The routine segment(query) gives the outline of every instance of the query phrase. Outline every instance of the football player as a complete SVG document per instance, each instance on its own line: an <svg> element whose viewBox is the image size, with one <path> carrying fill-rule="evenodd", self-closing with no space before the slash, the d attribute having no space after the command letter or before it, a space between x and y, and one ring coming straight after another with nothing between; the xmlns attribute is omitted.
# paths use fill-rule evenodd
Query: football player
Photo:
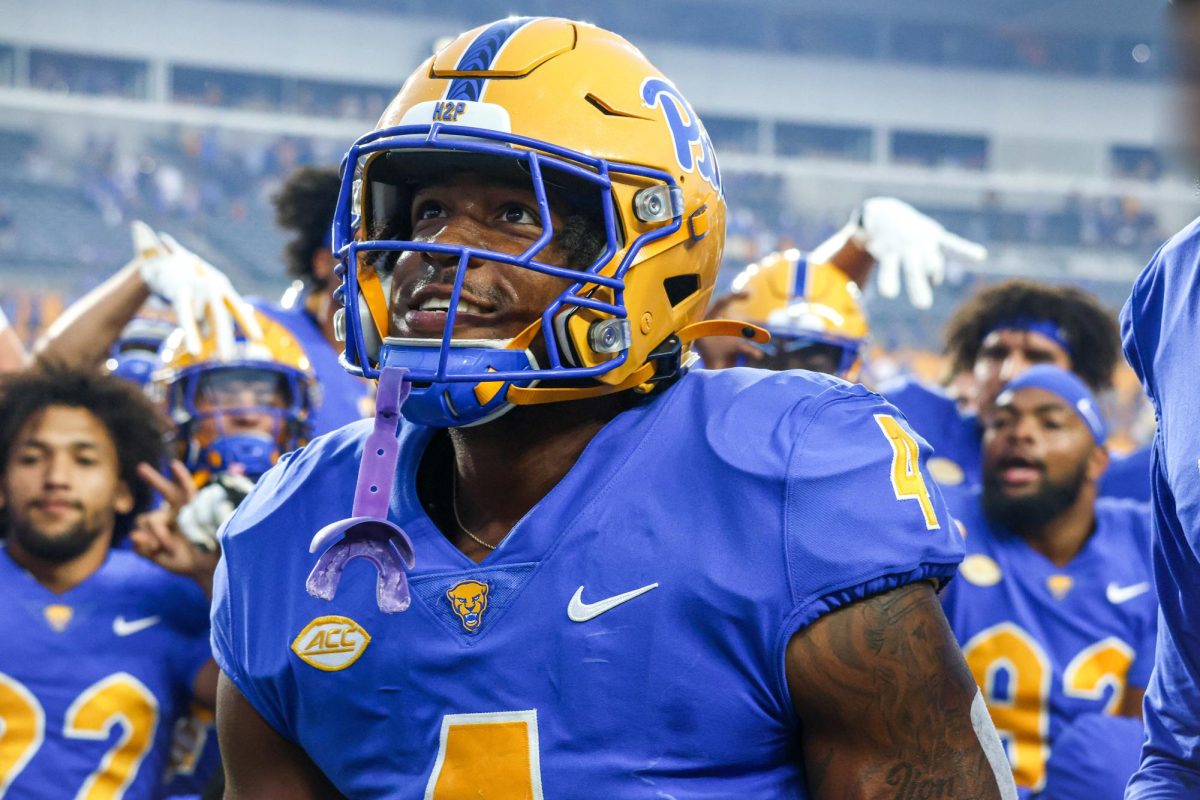
<svg viewBox="0 0 1200 800"><path fill-rule="evenodd" d="M230 793L239 797L413 796L624 797L635 795L805 797L889 796L1012 797L1011 778L983 703L934 595L959 562L962 542L922 464L929 451L886 403L863 388L807 372L689 371L691 339L710 334L762 337L751 325L702 320L723 248L725 205L712 144L686 99L630 43L600 28L560 19L511 17L460 35L411 75L375 130L355 143L346 159L335 230L346 309L346 362L379 382L376 419L318 438L267 473L224 529L214 605L214 647L222 666L218 724Z"/></svg>
<svg viewBox="0 0 1200 800"><path fill-rule="evenodd" d="M706 367L716 369L745 364L773 370L806 369L857 381L869 330L858 287L833 263L813 264L796 249L773 254L749 266L732 283L733 295L724 302L716 302L709 316L726 316L764 326L771 335L770 341L762 344L731 337L702 340L696 344Z"/></svg>
<svg viewBox="0 0 1200 800"><path fill-rule="evenodd" d="M340 187L340 179L336 167L303 166L294 171L272 198L278 227L293 234L284 251L284 263L294 281L277 306L254 300L257 308L287 327L307 353L318 385L322 387L324 402L312 412L310 423L315 434L319 435L371 414L370 399L371 383L350 374L337 362L341 347L334 325L335 312L341 307L332 294L340 281L333 272L337 261L332 252L331 241L332 222Z"/></svg>
<svg viewBox="0 0 1200 800"><path fill-rule="evenodd" d="M201 587L210 587L213 563L188 560L184 578L114 545L134 514L148 506L152 490L139 475L162 461L165 421L142 393L122 380L86 369L43 366L0 378L0 490L5 538L0 550L0 623L7 646L0 650L0 728L3 732L0 766L0 792L12 797L156 797L166 762L172 726L193 698L212 706L217 674L208 649L207 599Z"/></svg>
<svg viewBox="0 0 1200 800"><path fill-rule="evenodd" d="M942 595L947 615L1006 745L1018 785L1033 792L1046 788L1047 761L1061 732L1081 715L1100 712L1138 718L1153 659L1157 606L1151 582L1149 507L1132 501L1098 497L1098 483L1108 462L1105 425L1090 389L1073 373L1052 365L1032 366L1007 385L984 416L982 491L963 494L947 492L951 510L964 527L967 552L958 577ZM1123 787L1133 769L1113 779ZM1123 762L1136 758L1139 740Z"/></svg>
<svg viewBox="0 0 1200 800"><path fill-rule="evenodd" d="M1126 358L1139 376L1159 419L1151 454L1155 543L1155 580L1162 610L1155 667L1144 707L1147 737L1139 770L1130 783L1126 796L1132 800L1171 800L1195 797L1200 791L1200 661L1200 635L1197 631L1197 609L1200 605L1200 482L1196 465L1200 452L1200 418L1196 413L1196 355L1200 342L1200 316L1195 305L1200 289L1200 219L1180 231L1158 251L1137 280L1120 317ZM1200 165L1200 4L1194 0L1175 0L1172 11L1181 86L1181 112L1194 163Z"/></svg>
<svg viewBox="0 0 1200 800"><path fill-rule="evenodd" d="M961 414L955 398L940 388L907 378L881 387L880 391L903 412L913 427L929 440L936 454L930 467L939 484L969 489L980 485L982 427L979 416L987 413L1003 386L1033 365L1048 364L1070 369L1096 393L1110 388L1119 353L1119 338L1114 318L1093 295L1075 287L1050 285L1016 278L984 288L958 308L947 325L945 353L950 374L973 373L972 391L976 414ZM1114 487L1111 496L1121 496Z"/></svg>

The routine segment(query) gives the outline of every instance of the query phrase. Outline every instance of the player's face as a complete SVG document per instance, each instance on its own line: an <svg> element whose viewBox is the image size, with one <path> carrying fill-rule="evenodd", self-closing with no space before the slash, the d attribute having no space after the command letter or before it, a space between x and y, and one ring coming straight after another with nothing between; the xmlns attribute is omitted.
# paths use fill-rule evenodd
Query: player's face
<svg viewBox="0 0 1200 800"><path fill-rule="evenodd" d="M978 409L983 410L990 408L1003 386L1035 365L1048 364L1070 370L1072 365L1069 355L1059 344L1049 337L1037 332L1011 329L1000 329L989 334L982 342L974 364L975 400Z"/></svg>
<svg viewBox="0 0 1200 800"><path fill-rule="evenodd" d="M282 385L283 379L275 373L250 369L222 369L205 374L200 380L195 399L196 410L203 415L196 435L204 442L218 435L253 435L272 436L278 431L277 416L267 409L286 407L286 387Z"/></svg>
<svg viewBox="0 0 1200 800"><path fill-rule="evenodd" d="M1093 470L1097 446L1089 429L1068 404L1056 394L1042 389L1028 388L1003 394L995 407L983 413L984 431L983 445L985 505L1001 516L1030 522L1050 519L1072 504L1086 481L1100 477Z"/></svg>
<svg viewBox="0 0 1200 800"><path fill-rule="evenodd" d="M134 503L128 487L120 479L117 449L103 424L89 410L52 405L30 419L16 436L2 478L4 509L8 532L15 546L42 560L58 563L72 561L111 533L116 514L131 512Z"/></svg>
<svg viewBox="0 0 1200 800"><path fill-rule="evenodd" d="M474 247L517 255L529 248L543 232L533 188L517 186L468 173L460 173L415 190L411 207L412 239L416 241ZM569 285L567 280L488 260L471 260L463 286L453 332L456 339L509 339L526 327ZM419 338L441 338L459 256L406 251L396 262L390 308L390 336ZM539 253L536 260L556 266L567 265L566 251L556 238ZM551 218L555 231L563 231L563 217L552 209Z"/></svg>

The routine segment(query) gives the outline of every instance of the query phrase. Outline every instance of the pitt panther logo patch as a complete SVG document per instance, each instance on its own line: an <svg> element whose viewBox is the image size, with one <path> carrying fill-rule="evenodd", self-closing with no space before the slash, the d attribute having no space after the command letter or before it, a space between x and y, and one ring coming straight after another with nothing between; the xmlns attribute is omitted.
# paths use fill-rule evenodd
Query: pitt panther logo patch
<svg viewBox="0 0 1200 800"><path fill-rule="evenodd" d="M675 153L679 166L686 172L696 172L720 195L722 191L721 179L712 143L701 121L688 102L674 85L662 78L656 77L644 80L641 89L641 98L648 108L660 107L670 130L674 143Z"/></svg>
<svg viewBox="0 0 1200 800"><path fill-rule="evenodd" d="M338 671L346 669L359 659L372 639L369 635L355 620L342 616L330 615L315 618L297 635L291 646L294 653L307 664L323 671Z"/></svg>
<svg viewBox="0 0 1200 800"><path fill-rule="evenodd" d="M484 582L470 579L459 582L446 591L446 595L450 602L453 610L460 619L465 630L470 633L474 633L481 627L483 614L488 604L489 585Z"/></svg>

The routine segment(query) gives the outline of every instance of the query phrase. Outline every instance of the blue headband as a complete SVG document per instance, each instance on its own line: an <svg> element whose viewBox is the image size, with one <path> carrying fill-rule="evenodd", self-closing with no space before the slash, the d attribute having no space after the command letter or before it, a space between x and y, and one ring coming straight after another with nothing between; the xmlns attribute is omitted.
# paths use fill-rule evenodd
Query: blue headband
<svg viewBox="0 0 1200 800"><path fill-rule="evenodd" d="M1006 385L997 402L1002 402L1004 396L1021 389L1030 388L1038 388L1051 392L1066 401L1088 428L1098 444L1103 444L1107 437L1107 428L1093 393L1075 374L1061 368L1048 365L1037 365L1027 370Z"/></svg>
<svg viewBox="0 0 1200 800"><path fill-rule="evenodd" d="M998 330L1017 330L1038 333L1050 339L1060 346L1069 356L1073 357L1072 351L1062 328L1052 320L1029 317L1019 317L1006 320L996 325L984 333L980 341Z"/></svg>

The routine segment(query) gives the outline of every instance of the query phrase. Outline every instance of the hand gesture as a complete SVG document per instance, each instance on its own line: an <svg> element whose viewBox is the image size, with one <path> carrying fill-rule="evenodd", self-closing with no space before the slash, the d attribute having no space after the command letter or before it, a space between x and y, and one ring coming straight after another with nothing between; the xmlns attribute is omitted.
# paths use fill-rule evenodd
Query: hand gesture
<svg viewBox="0 0 1200 800"><path fill-rule="evenodd" d="M866 200L861 208L859 228L854 235L878 263L878 290L883 297L893 298L899 296L902 272L909 299L913 306L923 309L931 307L933 298L932 289L944 280L946 257L981 264L987 257L986 247L948 232L942 225L903 201L889 197L877 197Z"/></svg>
<svg viewBox="0 0 1200 800"><path fill-rule="evenodd" d="M250 306L245 303L224 274L174 240L170 235L157 233L144 222L134 221L131 226L135 250L140 261L140 272L142 279L151 292L170 303L185 337L185 346L190 353L200 355L202 348L199 322L206 319L216 340L216 356L229 359L234 353L234 319L250 339L260 339L263 334Z"/></svg>

